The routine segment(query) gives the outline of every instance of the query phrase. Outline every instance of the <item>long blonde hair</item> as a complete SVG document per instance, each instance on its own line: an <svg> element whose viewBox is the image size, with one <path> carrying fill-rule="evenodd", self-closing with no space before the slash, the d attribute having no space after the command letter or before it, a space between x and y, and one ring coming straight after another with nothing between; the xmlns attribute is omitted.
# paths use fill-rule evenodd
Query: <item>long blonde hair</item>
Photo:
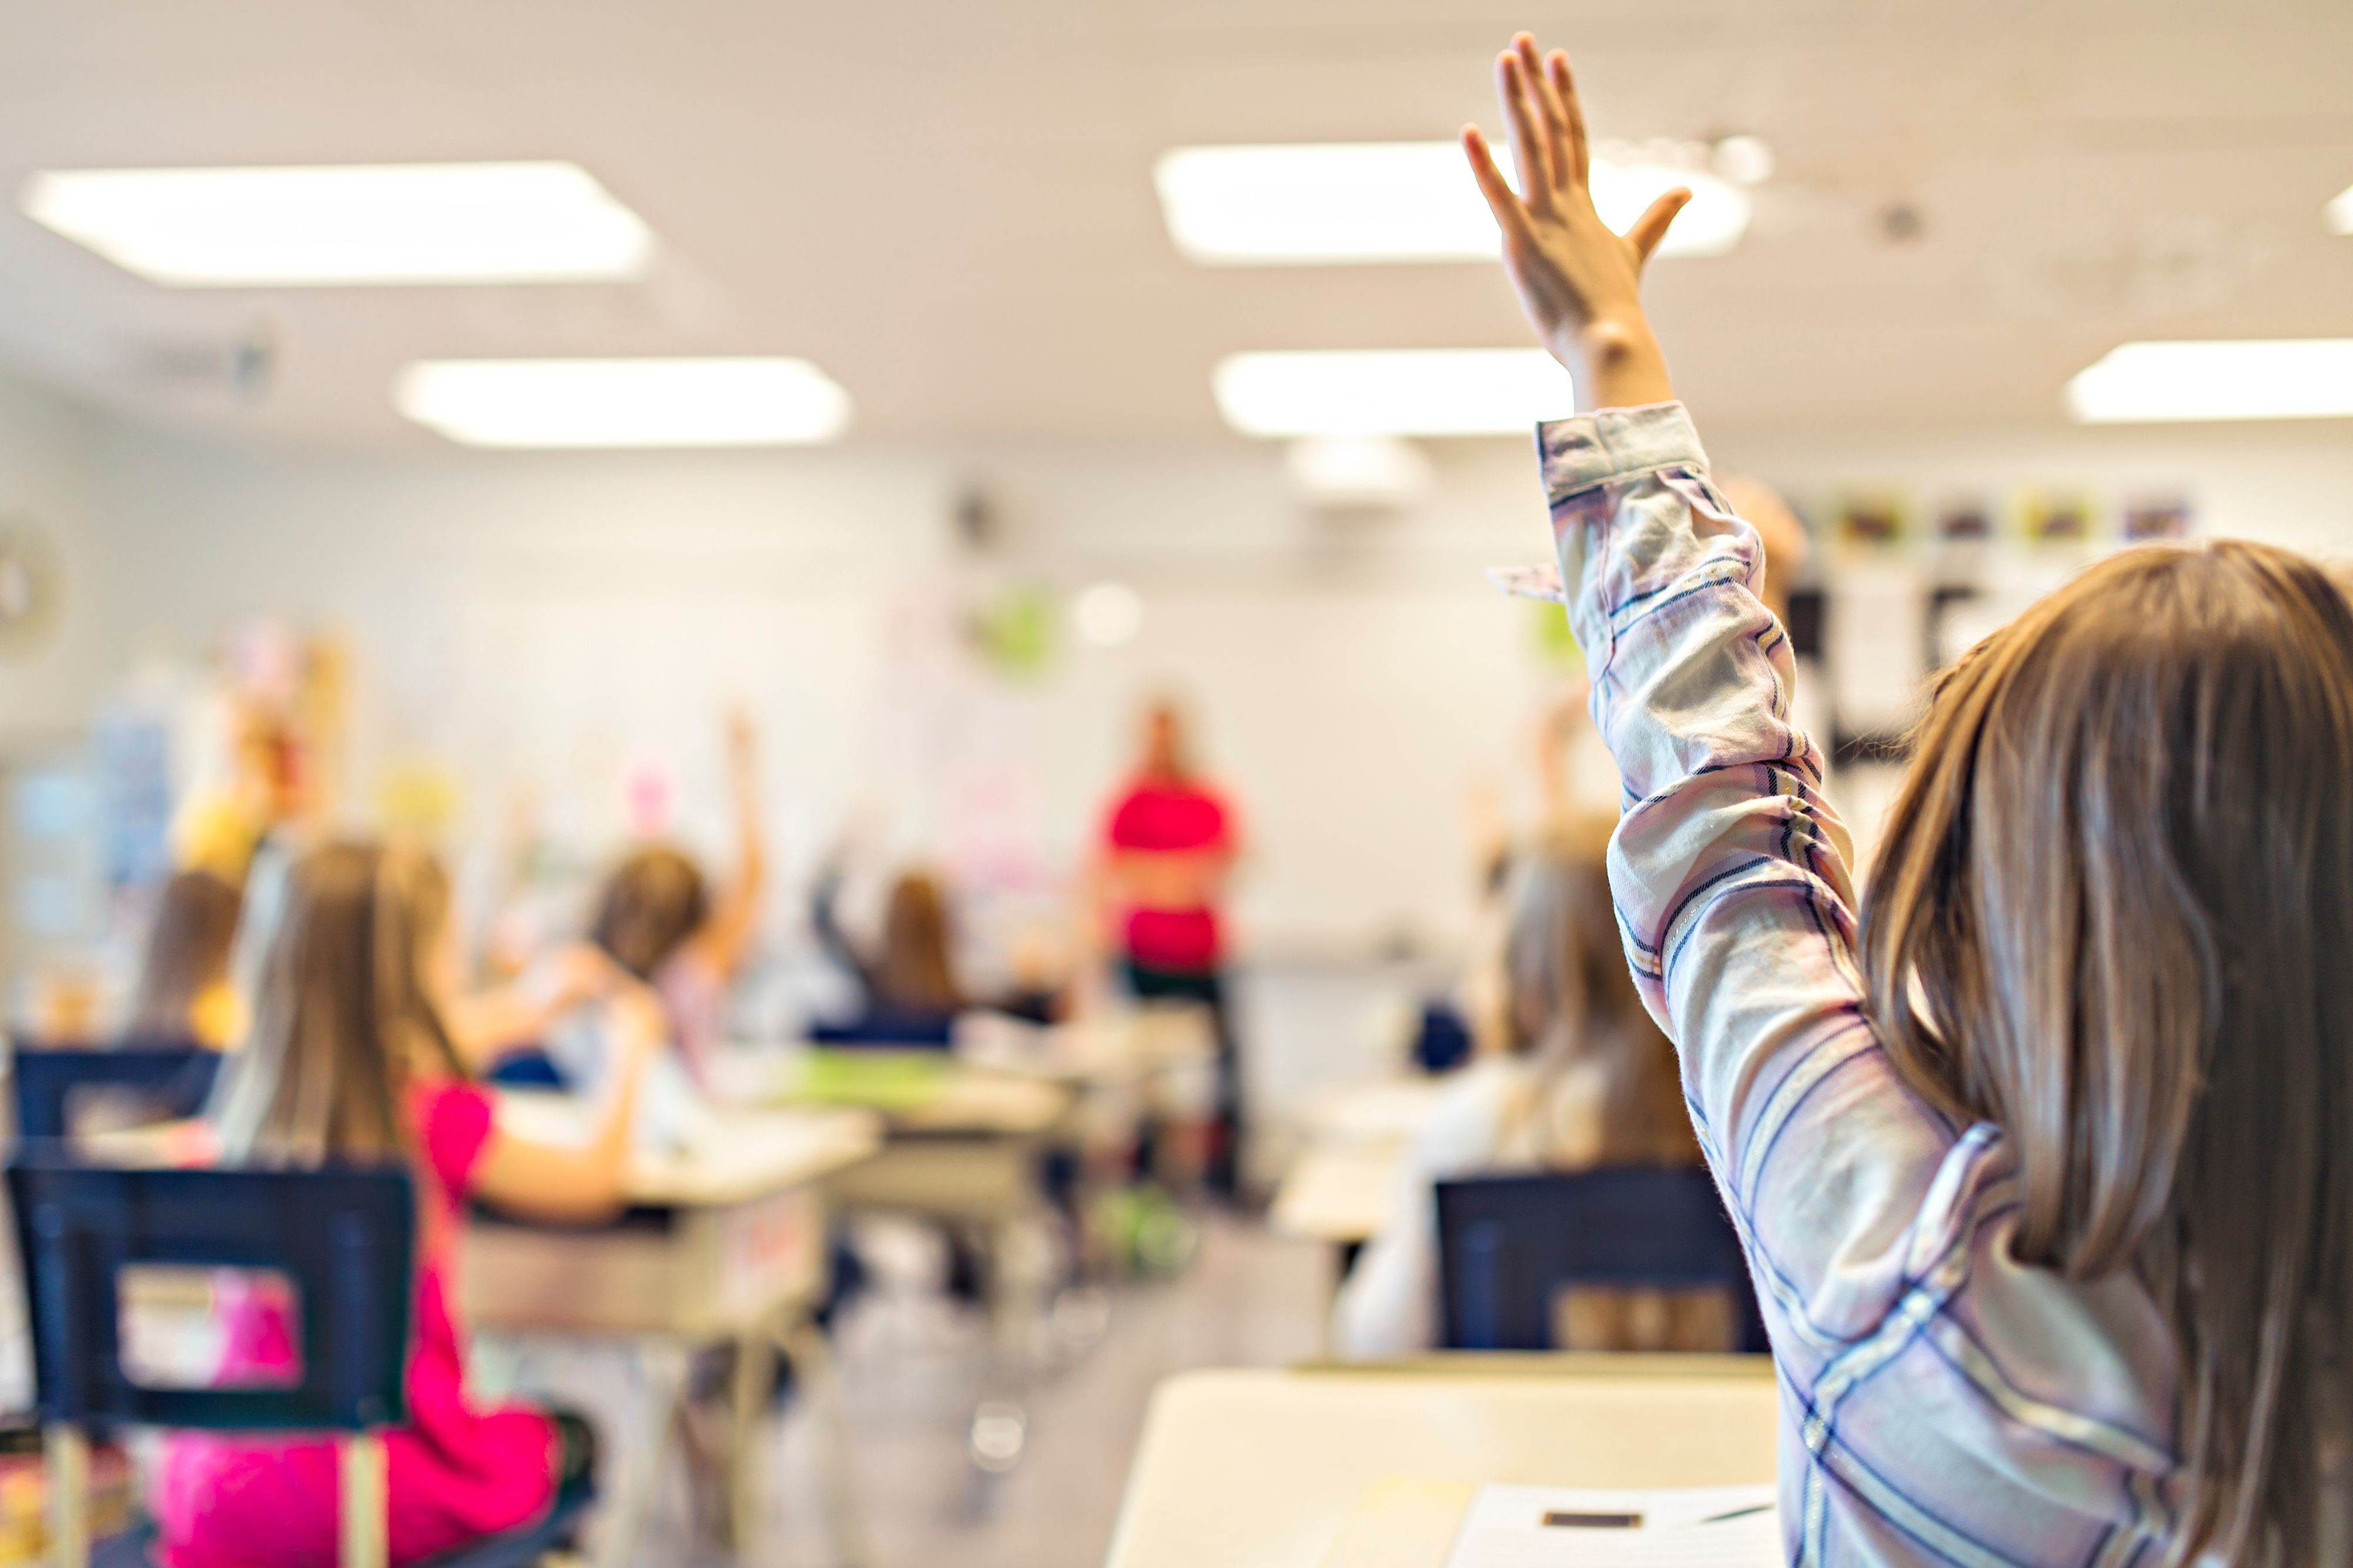
<svg viewBox="0 0 2353 1568"><path fill-rule="evenodd" d="M332 1159L396 1159L414 1152L405 1100L417 1064L453 1079L466 1076L430 995L425 968L448 913L448 883L438 862L421 853L347 841L309 850L292 868L282 919L269 947L250 1045L229 1062L208 1113L224 1163L308 1166Z"/></svg>
<svg viewBox="0 0 2353 1568"><path fill-rule="evenodd" d="M2018 1163L2020 1256L2083 1280L2137 1272L2169 1319L2179 1356L2180 1520L2172 1562L2211 1552L2233 1563L2316 1562L2323 1518L2342 1506L2320 1463L2353 1411L2345 1335L2353 1309L2353 612L2319 569L2284 550L2233 542L2133 550L2095 566L1974 648L1939 681L1862 906L1861 940L1871 1007L1892 1058L1915 1089L1958 1120L1998 1123Z"/></svg>
<svg viewBox="0 0 2353 1568"><path fill-rule="evenodd" d="M1579 1113L1559 1091L1570 1068L1588 1064L1599 1070L1600 1118L1596 1163L1697 1164L1701 1158L1683 1096L1675 1052L1641 1002L1625 959L1608 882L1606 851L1614 818L1581 817L1556 828L1535 857L1515 870L1510 889L1510 922L1505 946L1505 1044L1531 1065L1529 1091L1512 1110L1515 1123L1533 1126L1538 1146L1556 1149L1588 1141L1563 1122Z"/></svg>

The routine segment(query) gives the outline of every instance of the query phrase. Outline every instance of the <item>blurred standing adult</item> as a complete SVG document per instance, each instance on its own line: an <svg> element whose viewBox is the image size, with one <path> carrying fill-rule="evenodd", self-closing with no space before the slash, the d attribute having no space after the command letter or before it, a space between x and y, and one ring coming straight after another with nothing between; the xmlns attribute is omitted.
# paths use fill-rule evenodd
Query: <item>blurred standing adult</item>
<svg viewBox="0 0 2353 1568"><path fill-rule="evenodd" d="M1142 757L1106 816L1096 880L1099 912L1127 987L1139 1001L1182 1000L1206 1005L1213 1019L1217 1044L1215 1106L1202 1152L1205 1176L1212 1192L1230 1197L1237 1189L1239 1147L1244 1123L1241 1070L1226 990L1224 930L1219 910L1241 841L1234 811L1223 795L1196 771L1181 709L1164 698L1146 710Z"/></svg>

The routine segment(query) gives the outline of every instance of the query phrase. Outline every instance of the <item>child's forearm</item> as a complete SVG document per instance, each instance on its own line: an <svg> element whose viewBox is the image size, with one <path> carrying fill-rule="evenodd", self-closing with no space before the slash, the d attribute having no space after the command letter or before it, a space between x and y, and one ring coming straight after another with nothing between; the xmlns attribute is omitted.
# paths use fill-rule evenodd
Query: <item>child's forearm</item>
<svg viewBox="0 0 2353 1568"><path fill-rule="evenodd" d="M1577 335L1577 351L1587 369L1579 385L1585 405L1591 410L1638 406L1673 401L1674 395L1663 353L1645 317L1639 314L1626 320L1589 322Z"/></svg>

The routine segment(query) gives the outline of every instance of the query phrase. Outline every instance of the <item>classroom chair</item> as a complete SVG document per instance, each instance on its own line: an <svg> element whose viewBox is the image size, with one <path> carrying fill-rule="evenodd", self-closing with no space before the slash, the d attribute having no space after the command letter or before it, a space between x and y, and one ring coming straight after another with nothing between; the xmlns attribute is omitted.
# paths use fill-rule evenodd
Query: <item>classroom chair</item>
<svg viewBox="0 0 2353 1568"><path fill-rule="evenodd" d="M1734 1302L1739 1351L1762 1353L1769 1349L1742 1246L1709 1173L1699 1167L1616 1167L1575 1173L1489 1177L1438 1184L1437 1197L1444 1343L1449 1350L1549 1350L1553 1302L1566 1287L1680 1289L1721 1288Z"/></svg>
<svg viewBox="0 0 2353 1568"><path fill-rule="evenodd" d="M7 1178L30 1312L38 1411L49 1460L53 1568L132 1568L150 1562L144 1528L96 1544L88 1538L85 1500L90 1431L124 1426L336 1435L345 1508L340 1525L341 1568L383 1568L386 1561L384 1428L405 1420L405 1371L411 1325L416 1198L406 1168L342 1166L312 1171L116 1169L75 1163L53 1153L26 1152L10 1162ZM290 1384L218 1388L145 1386L121 1363L120 1274L135 1265L274 1270L291 1283L299 1304L301 1358ZM432 1568L521 1568L569 1545L594 1495L585 1485L566 1489L543 1521L432 1560Z"/></svg>
<svg viewBox="0 0 2353 1568"><path fill-rule="evenodd" d="M810 1043L840 1048L948 1049L952 1045L955 1014L932 1011L901 1011L878 1008L852 1021L813 1024L807 1031Z"/></svg>
<svg viewBox="0 0 2353 1568"><path fill-rule="evenodd" d="M116 1047L62 1048L18 1046L10 1055L16 1134L22 1141L58 1141L69 1136L70 1100L79 1091L91 1088L129 1090L152 1100L160 1119L179 1119L199 1113L210 1094L223 1057L222 1053L188 1043L139 1042Z"/></svg>

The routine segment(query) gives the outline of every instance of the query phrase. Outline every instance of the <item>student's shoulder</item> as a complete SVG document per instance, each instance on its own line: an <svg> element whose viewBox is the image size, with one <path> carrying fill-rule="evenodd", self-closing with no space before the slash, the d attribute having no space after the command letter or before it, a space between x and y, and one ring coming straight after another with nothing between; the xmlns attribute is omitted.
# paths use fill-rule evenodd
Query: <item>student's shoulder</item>
<svg viewBox="0 0 2353 1568"><path fill-rule="evenodd" d="M494 1121L494 1103L488 1090L463 1079L436 1076L417 1080L410 1088L410 1110L417 1141L436 1176L453 1194L463 1191L491 1134Z"/></svg>

